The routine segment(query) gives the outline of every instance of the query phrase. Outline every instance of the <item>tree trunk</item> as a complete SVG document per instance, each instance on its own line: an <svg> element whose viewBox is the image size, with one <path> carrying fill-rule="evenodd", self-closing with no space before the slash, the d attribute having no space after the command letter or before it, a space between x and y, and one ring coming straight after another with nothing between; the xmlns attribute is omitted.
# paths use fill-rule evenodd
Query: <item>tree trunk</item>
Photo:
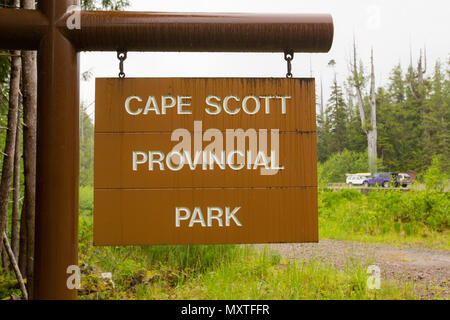
<svg viewBox="0 0 450 320"><path fill-rule="evenodd" d="M0 185L0 233L6 230L8 223L8 209L9 205L10 189L13 177L14 156L15 150L16 136L18 115L19 95L21 64L20 51L12 51L11 64L10 89L9 96L8 125L5 142L4 155Z"/></svg>
<svg viewBox="0 0 450 320"><path fill-rule="evenodd" d="M367 133L368 143L368 150L369 168L372 173L377 172L377 120L376 109L377 111L376 96L374 63L373 52L373 48L371 54L371 73L370 80L371 84L370 93L370 128Z"/></svg>
<svg viewBox="0 0 450 320"><path fill-rule="evenodd" d="M356 43L354 43L353 70L353 80L356 91L357 101L361 120L362 130L367 134L368 152L368 163L369 169L372 173L377 172L377 120L376 111L377 107L376 102L375 73L374 69L373 48L371 52L371 63L370 86L370 94L369 101L370 109L369 116L370 118L366 120L362 90L363 83L362 79L363 75L358 71L356 53Z"/></svg>
<svg viewBox="0 0 450 320"><path fill-rule="evenodd" d="M12 217L11 230L11 243L12 251L17 262L18 259L19 241L19 217L20 203L19 205L20 197L20 184L21 164L20 153L21 149L20 144L20 127L21 123L20 110L18 113L18 118L16 132L15 150L14 161L13 199Z"/></svg>
<svg viewBox="0 0 450 320"><path fill-rule="evenodd" d="M23 51L23 58L24 67L23 72L23 103L24 113L23 142L24 171L25 185L24 209L26 224L26 273L28 289L31 299L33 291L33 284L35 233L35 199L36 177L36 132L37 110L37 77L36 52L30 51ZM24 9L35 9L35 4L34 0L23 0L23 5Z"/></svg>
<svg viewBox="0 0 450 320"><path fill-rule="evenodd" d="M372 130L369 130L367 134L368 146L368 154L369 168L372 174L377 172L377 132Z"/></svg>
<svg viewBox="0 0 450 320"><path fill-rule="evenodd" d="M7 255L7 251L5 247L4 246L3 242L0 243L1 253L1 265L3 266L3 270L5 274L9 273L8 259Z"/></svg>
<svg viewBox="0 0 450 320"><path fill-rule="evenodd" d="M26 211L25 202L22 207L22 210L20 222L20 231L19 252L19 257L18 261L20 270L22 275L26 276L27 264L26 266L27 260L27 234Z"/></svg>
<svg viewBox="0 0 450 320"><path fill-rule="evenodd" d="M36 132L37 110L37 78L36 53L28 51L24 53L24 72L23 76L24 114L23 141L25 191L24 205L25 210L27 237L27 270L26 274L28 281L28 288L31 296L33 290L31 290L33 276L34 260L35 230L35 199L36 177Z"/></svg>

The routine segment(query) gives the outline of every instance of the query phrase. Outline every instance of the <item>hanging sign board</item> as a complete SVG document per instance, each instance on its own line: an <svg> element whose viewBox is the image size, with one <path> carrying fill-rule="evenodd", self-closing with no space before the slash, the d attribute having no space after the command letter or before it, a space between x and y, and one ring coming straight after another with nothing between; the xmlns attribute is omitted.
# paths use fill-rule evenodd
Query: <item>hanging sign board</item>
<svg viewBox="0 0 450 320"><path fill-rule="evenodd" d="M315 99L314 79L248 79L136 78L120 79L98 78L96 82L94 216L94 245L134 245L317 242L318 234Z"/></svg>

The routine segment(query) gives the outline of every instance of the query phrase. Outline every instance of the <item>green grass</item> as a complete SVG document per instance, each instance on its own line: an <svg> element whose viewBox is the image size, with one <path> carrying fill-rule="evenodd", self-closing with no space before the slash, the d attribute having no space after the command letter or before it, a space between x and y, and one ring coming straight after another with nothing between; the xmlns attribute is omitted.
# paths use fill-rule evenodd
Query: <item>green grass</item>
<svg viewBox="0 0 450 320"><path fill-rule="evenodd" d="M160 246L138 247L92 247L92 217L84 215L80 220L80 265L82 265L82 289L79 294L79 299L413 299L417 298L413 284L405 282L383 282L381 290L373 291L366 288L367 276L365 272L366 266L350 262L344 269L339 271L330 265L317 261L301 262L290 262L273 252L257 250L249 246L228 245L224 246ZM101 272L112 272L115 288L100 278Z"/></svg>
<svg viewBox="0 0 450 320"><path fill-rule="evenodd" d="M344 271L338 271L329 265L314 261L306 263L300 262L286 262L271 254L255 254L251 258L241 259L231 264L224 265L215 271L200 275L196 279L174 290L173 297L177 299L189 299L193 296L200 299L345 299L376 299L375 292L369 291L366 286L367 277L362 267L357 265L347 267ZM397 284L384 283L383 288L376 294L378 299L415 299L414 290L408 283L404 289ZM142 298L164 298L164 296L155 296L150 289Z"/></svg>
<svg viewBox="0 0 450 320"><path fill-rule="evenodd" d="M8 299L13 295L14 295L21 298L22 294L19 288L19 284L14 275L12 271L11 273L5 274L0 264L0 300L7 299Z"/></svg>
<svg viewBox="0 0 450 320"><path fill-rule="evenodd" d="M335 239L394 245L395 246L411 246L450 250L450 215L448 211L450 202L449 193L430 191L413 191L409 192L393 191L386 192L382 191L373 191L366 196L355 190L347 189L336 192L321 190L319 198L319 230L321 239Z"/></svg>

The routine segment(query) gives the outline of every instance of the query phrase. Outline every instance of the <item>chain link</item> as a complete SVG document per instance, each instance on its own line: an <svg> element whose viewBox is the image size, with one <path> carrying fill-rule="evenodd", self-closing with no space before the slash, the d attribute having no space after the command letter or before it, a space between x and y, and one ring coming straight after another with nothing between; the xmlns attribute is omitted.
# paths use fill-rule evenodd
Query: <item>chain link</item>
<svg viewBox="0 0 450 320"><path fill-rule="evenodd" d="M291 50L287 51L285 51L284 56L284 57L287 62L287 71L286 78L291 78L293 77L292 70L292 63L291 63L294 58L294 52Z"/></svg>
<svg viewBox="0 0 450 320"><path fill-rule="evenodd" d="M124 77L125 79L124 66L124 62L127 58L127 51L118 51L117 53L117 57L119 60L120 61L119 66L119 70L120 70L119 74L119 78L123 79Z"/></svg>

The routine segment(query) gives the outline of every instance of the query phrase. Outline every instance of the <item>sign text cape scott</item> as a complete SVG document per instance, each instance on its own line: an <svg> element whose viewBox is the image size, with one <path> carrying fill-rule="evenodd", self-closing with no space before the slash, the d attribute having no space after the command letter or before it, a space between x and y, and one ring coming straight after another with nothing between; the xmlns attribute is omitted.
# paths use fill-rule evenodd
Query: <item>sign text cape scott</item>
<svg viewBox="0 0 450 320"><path fill-rule="evenodd" d="M101 79L96 80L95 161L94 244L99 245L205 244L238 243L318 242L315 98L314 79L191 79L168 78L160 79Z"/></svg>

